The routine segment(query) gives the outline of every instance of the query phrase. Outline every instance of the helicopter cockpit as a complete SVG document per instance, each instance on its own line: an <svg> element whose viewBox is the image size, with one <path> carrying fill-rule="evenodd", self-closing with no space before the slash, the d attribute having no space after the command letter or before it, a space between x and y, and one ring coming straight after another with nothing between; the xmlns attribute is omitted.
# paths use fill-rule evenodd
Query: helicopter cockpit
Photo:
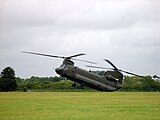
<svg viewBox="0 0 160 120"><path fill-rule="evenodd" d="M60 67L55 69L56 73L60 75L64 73L65 71L66 69L67 71L67 65L66 64L62 64Z"/></svg>

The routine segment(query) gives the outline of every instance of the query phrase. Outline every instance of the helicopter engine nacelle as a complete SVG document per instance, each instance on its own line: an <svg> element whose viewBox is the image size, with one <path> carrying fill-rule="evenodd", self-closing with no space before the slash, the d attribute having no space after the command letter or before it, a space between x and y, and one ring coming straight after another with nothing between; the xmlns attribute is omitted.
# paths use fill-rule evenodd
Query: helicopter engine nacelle
<svg viewBox="0 0 160 120"><path fill-rule="evenodd" d="M106 79L111 80L117 81L118 82L122 82L123 78L123 74L121 72L114 70L116 71L106 71L105 73Z"/></svg>

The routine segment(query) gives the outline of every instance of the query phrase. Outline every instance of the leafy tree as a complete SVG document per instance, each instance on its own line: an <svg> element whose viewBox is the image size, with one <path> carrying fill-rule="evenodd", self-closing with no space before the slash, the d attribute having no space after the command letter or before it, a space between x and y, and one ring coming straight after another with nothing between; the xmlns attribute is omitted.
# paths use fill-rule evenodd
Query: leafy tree
<svg viewBox="0 0 160 120"><path fill-rule="evenodd" d="M2 78L10 78L15 79L15 73L14 69L10 67L6 67L6 69L5 67L1 73Z"/></svg>
<svg viewBox="0 0 160 120"><path fill-rule="evenodd" d="M123 88L120 90L133 91L160 91L160 83L157 81L153 80L151 76L139 77L134 76L130 77L128 76L124 79Z"/></svg>
<svg viewBox="0 0 160 120"><path fill-rule="evenodd" d="M5 67L1 73L0 84L0 91L14 91L16 89L17 85L15 78L15 73L14 69L10 67L6 67L6 69Z"/></svg>

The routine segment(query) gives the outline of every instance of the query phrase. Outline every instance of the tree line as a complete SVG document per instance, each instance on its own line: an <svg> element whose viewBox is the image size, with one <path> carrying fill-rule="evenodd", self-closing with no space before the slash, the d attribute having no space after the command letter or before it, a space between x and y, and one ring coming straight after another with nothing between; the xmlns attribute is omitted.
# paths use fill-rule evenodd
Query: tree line
<svg viewBox="0 0 160 120"><path fill-rule="evenodd" d="M25 91L23 92L30 91L70 91L77 91L81 90L86 91L95 91L92 89L87 87L83 87L82 89L81 85L79 85L78 83L76 87L72 87L73 82L62 77L56 77L58 76L52 77L37 77L33 76L29 78L24 79L17 77L15 77L15 72L13 68L9 67L6 68L5 67L1 73L0 82L0 91ZM123 87L118 91L160 91L160 82L158 81L153 80L151 76L140 77L134 76L128 76L124 78L123 83ZM103 75L105 71L92 71L95 73L100 74L98 75Z"/></svg>

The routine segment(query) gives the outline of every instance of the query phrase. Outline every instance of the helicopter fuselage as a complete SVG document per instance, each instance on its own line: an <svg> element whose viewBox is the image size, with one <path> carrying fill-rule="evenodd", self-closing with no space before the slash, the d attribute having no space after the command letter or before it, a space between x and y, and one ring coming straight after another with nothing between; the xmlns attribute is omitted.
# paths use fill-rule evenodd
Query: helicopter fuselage
<svg viewBox="0 0 160 120"><path fill-rule="evenodd" d="M110 77L104 75L102 76L96 74L91 72L92 71L88 71L75 66L72 64L65 64L63 63L60 67L55 70L57 74L58 74L63 77L66 77L68 79L78 83L82 85L87 86L100 91L114 91L120 89L122 86L122 82L114 79Z"/></svg>

